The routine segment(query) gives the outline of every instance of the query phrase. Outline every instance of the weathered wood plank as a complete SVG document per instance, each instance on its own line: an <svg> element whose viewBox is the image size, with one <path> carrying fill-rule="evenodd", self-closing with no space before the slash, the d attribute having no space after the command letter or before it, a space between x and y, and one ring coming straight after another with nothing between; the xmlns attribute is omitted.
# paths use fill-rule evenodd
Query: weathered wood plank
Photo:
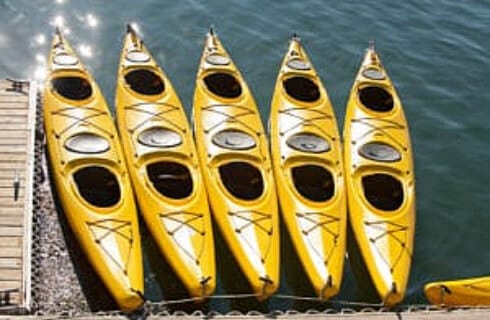
<svg viewBox="0 0 490 320"><path fill-rule="evenodd" d="M21 130L28 131L27 124L28 123L10 123L6 122L8 123L3 123L1 126L2 130Z"/></svg>
<svg viewBox="0 0 490 320"><path fill-rule="evenodd" d="M20 215L6 216L0 216L0 226L4 226L8 225L13 226L17 226L22 227L24 224L24 218L22 213L22 215L18 214ZM1 243L0 245L1 247Z"/></svg>
<svg viewBox="0 0 490 320"><path fill-rule="evenodd" d="M14 162L26 161L27 157L28 157L26 153L12 153L2 152L4 153L0 153L0 158L5 161L16 161Z"/></svg>
<svg viewBox="0 0 490 320"><path fill-rule="evenodd" d="M6 145L1 143L1 140L0 143L0 153L16 153L23 154L27 151L25 151L26 147L25 143L23 144L18 144ZM1 128L1 123L0 126Z"/></svg>
<svg viewBox="0 0 490 320"><path fill-rule="evenodd" d="M18 269L4 268L0 268L0 281L5 280L3 281L10 280L18 281L22 280L22 271Z"/></svg>
<svg viewBox="0 0 490 320"><path fill-rule="evenodd" d="M24 206L20 205L16 207L10 207L0 206L0 218L6 215L23 215L23 207Z"/></svg>
<svg viewBox="0 0 490 320"><path fill-rule="evenodd" d="M4 109L0 108L0 117L6 117L17 116L27 117L29 112L28 113L29 109L25 108L15 108L12 104L8 104L12 106L10 109ZM1 103L4 107L5 103L3 100ZM25 105L25 103L23 104L19 104L20 106Z"/></svg>
<svg viewBox="0 0 490 320"><path fill-rule="evenodd" d="M22 267L22 259L20 258L0 258L0 269L2 268L21 269Z"/></svg>
<svg viewBox="0 0 490 320"><path fill-rule="evenodd" d="M4 281L0 281L0 291L2 290L19 289L20 289L20 283L17 281L6 280Z"/></svg>
<svg viewBox="0 0 490 320"><path fill-rule="evenodd" d="M19 247L23 245L22 237L14 236L0 236L0 248L11 247Z"/></svg>
<svg viewBox="0 0 490 320"><path fill-rule="evenodd" d="M14 188L10 186L11 187L0 187L0 201L3 202L8 202L8 204L17 204L17 202L20 206L24 207L25 193L26 192L24 187L20 187L18 191L17 198L15 198L15 192Z"/></svg>
<svg viewBox="0 0 490 320"><path fill-rule="evenodd" d="M9 302L10 305L17 305L22 303L21 297L21 293L18 291L14 292L12 292L8 294ZM19 316L15 316L15 318L10 318L10 316L6 319L11 320L13 320ZM2 316L0 316L0 320L2 320Z"/></svg>
<svg viewBox="0 0 490 320"><path fill-rule="evenodd" d="M0 234L3 236L23 236L23 231L24 233L23 227L11 226L4 226L0 225Z"/></svg>
<svg viewBox="0 0 490 320"><path fill-rule="evenodd" d="M5 247L0 250L0 257L3 258L22 258L22 248L20 247Z"/></svg>

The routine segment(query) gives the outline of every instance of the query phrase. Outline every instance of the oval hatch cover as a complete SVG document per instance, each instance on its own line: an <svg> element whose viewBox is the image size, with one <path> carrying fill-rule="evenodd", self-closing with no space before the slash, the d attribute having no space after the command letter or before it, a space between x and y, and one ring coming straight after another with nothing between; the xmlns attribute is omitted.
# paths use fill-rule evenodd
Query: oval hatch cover
<svg viewBox="0 0 490 320"><path fill-rule="evenodd" d="M110 145L108 141L104 138L100 136L90 133L81 133L73 136L67 139L65 143L65 148L70 151L79 153L92 154L101 153L105 152L110 149Z"/></svg>
<svg viewBox="0 0 490 320"><path fill-rule="evenodd" d="M208 56L207 55L206 61L211 64L216 65L227 65L230 63L230 59L227 57L222 55L216 54L212 54Z"/></svg>
<svg viewBox="0 0 490 320"><path fill-rule="evenodd" d="M150 60L150 56L147 54L143 52L139 51L132 51L126 54L126 59L132 62L139 62L139 63L143 62L147 62Z"/></svg>
<svg viewBox="0 0 490 320"><path fill-rule="evenodd" d="M375 142L367 143L363 145L363 146L359 148L359 154L364 157L371 160L383 162L396 162L401 160L401 156L400 152L393 147L387 144L383 143Z"/></svg>
<svg viewBox="0 0 490 320"><path fill-rule="evenodd" d="M385 76L380 70L372 68L367 68L369 69L365 69L362 73L363 76L369 79L376 80L381 80L385 79Z"/></svg>
<svg viewBox="0 0 490 320"><path fill-rule="evenodd" d="M74 55L66 54L68 53L63 53L61 54L55 55L53 58L54 63L60 65L75 65L78 63L78 59Z"/></svg>
<svg viewBox="0 0 490 320"><path fill-rule="evenodd" d="M142 144L150 147L165 148L174 147L179 145L182 143L182 139L181 135L174 131L169 129L163 128L156 127L150 128L145 130L139 134L137 141Z"/></svg>
<svg viewBox="0 0 490 320"><path fill-rule="evenodd" d="M243 150L250 149L256 146L255 139L249 134L242 131L236 130L224 130L215 134L212 138L212 142L220 147L233 150Z"/></svg>
<svg viewBox="0 0 490 320"><path fill-rule="evenodd" d="M311 68L310 64L302 60L298 59L292 59L287 62L287 66L293 69L298 70L308 70Z"/></svg>
<svg viewBox="0 0 490 320"><path fill-rule="evenodd" d="M327 140L315 134L309 133L298 133L288 138L286 142L288 146L296 150L304 152L313 153L320 153L329 151L331 147Z"/></svg>

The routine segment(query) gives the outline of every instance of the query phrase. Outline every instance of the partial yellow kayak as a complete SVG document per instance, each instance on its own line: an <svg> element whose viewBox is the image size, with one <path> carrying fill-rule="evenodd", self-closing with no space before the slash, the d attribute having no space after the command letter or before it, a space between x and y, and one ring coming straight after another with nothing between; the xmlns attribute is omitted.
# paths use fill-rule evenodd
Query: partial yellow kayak
<svg viewBox="0 0 490 320"><path fill-rule="evenodd" d="M205 188L190 127L180 100L170 81L132 28L128 25L128 30L125 36L119 66L116 97L117 122L131 178L141 213L160 250L185 286L192 297L206 297L214 292L216 284L214 246L209 207Z"/></svg>
<svg viewBox="0 0 490 320"><path fill-rule="evenodd" d="M211 30L206 39L197 75L193 109L194 131L198 153L213 214L226 242L258 299L266 299L279 287L279 233L277 199L267 141L256 104L248 87L239 71L222 45L215 33Z"/></svg>
<svg viewBox="0 0 490 320"><path fill-rule="evenodd" d="M415 225L415 182L412 151L408 126L400 99L373 46L370 46L367 51L357 75L348 100L344 129L344 153L350 224L370 276L381 299L388 306L396 304L404 299L411 266Z"/></svg>
<svg viewBox="0 0 490 320"><path fill-rule="evenodd" d="M342 152L339 133L333 108L327 93L299 39L293 36L281 65L272 100L269 124L273 165L282 215L301 263L319 298L327 299L339 293L342 280L346 241L346 195L344 181Z"/></svg>
<svg viewBox="0 0 490 320"><path fill-rule="evenodd" d="M446 281L434 282L426 284L424 288L424 293L431 304L450 306L490 306L490 276L483 276L485 277L480 277Z"/></svg>
<svg viewBox="0 0 490 320"><path fill-rule="evenodd" d="M116 130L104 98L96 83L61 33L57 31L52 43L51 50L48 60L48 74L44 88L44 120L49 156L58 197L69 224L82 249L95 270L122 310L131 311L141 307L143 303L143 269L136 207L123 155Z"/></svg>

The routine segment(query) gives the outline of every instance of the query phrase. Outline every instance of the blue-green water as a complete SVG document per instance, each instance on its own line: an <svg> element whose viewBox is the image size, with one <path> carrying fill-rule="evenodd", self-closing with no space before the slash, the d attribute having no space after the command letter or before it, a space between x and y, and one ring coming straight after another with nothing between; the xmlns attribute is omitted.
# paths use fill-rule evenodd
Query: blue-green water
<svg viewBox="0 0 490 320"><path fill-rule="evenodd" d="M410 127L415 156L417 199L417 221L415 247L411 276L405 303L425 303L422 291L424 283L435 280L486 275L490 274L490 210L487 203L490 198L490 171L487 165L490 159L490 3L483 1L328 1L314 0L292 1L204 1L192 0L170 1L38 1L0 0L0 77L27 78L41 77L54 24L61 25L73 45L83 53L84 62L92 72L110 104L114 98L116 71L125 23L136 22L148 46L171 79L190 115L195 77L203 39L210 25L214 25L223 42L246 78L260 108L263 120L267 120L271 96L279 65L291 35L295 32L302 37L304 45L326 86L335 108L339 125L343 124L346 100L362 55L369 40L375 40L377 49L402 99ZM295 256L287 253L292 249L283 248L281 294L297 294L306 280L298 269ZM175 287L170 283L158 283L157 263L147 254L146 286L148 298L158 301ZM230 293L229 276L223 275L231 268L237 268L229 260L222 244L218 243L219 294ZM342 289L336 300L364 301L351 271L347 268ZM279 309L297 307L292 301L274 298L265 305L251 304L240 308ZM225 301L215 300L210 303L209 309L225 310L236 306Z"/></svg>

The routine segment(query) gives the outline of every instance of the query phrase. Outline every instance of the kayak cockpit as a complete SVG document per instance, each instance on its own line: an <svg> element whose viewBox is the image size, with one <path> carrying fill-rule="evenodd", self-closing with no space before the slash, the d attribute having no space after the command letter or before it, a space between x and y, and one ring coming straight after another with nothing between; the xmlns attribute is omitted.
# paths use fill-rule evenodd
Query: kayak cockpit
<svg viewBox="0 0 490 320"><path fill-rule="evenodd" d="M90 97L93 91L90 83L87 79L83 77L73 76L61 76L63 77L58 77L51 80L51 85L55 92L61 96L67 99L74 100L84 100Z"/></svg>
<svg viewBox="0 0 490 320"><path fill-rule="evenodd" d="M283 86L287 94L291 97L297 100L304 102L313 102L317 101L320 97L320 91L318 85L313 81L305 77L297 76L295 77L289 78L283 81Z"/></svg>
<svg viewBox="0 0 490 320"><path fill-rule="evenodd" d="M394 211L400 208L404 199L403 187L400 181L391 175L380 173L363 176L362 179L362 185L364 196L371 205L377 209L385 211Z"/></svg>
<svg viewBox="0 0 490 320"><path fill-rule="evenodd" d="M153 186L158 192L160 194L166 197L174 199L183 199L187 197L192 193L193 187L193 182L191 174L188 168L185 166L176 162L166 161L160 161L148 165L146 168L147 175Z"/></svg>
<svg viewBox="0 0 490 320"><path fill-rule="evenodd" d="M242 92L241 86L238 80L234 76L227 73L217 72L219 73L213 73L204 77L204 82L208 90L214 94L221 97L226 98L236 98L240 96Z"/></svg>
<svg viewBox="0 0 490 320"><path fill-rule="evenodd" d="M360 88L358 92L359 98L362 104L367 108L373 111L380 112L387 112L392 110L394 106L393 96L385 89L381 87L375 86L365 86L367 87Z"/></svg>
<svg viewBox="0 0 490 320"><path fill-rule="evenodd" d="M333 176L330 171L323 167L318 165L309 164L295 167L291 169L292 178L294 186L299 193L305 198L311 201L318 202L322 202L327 201L332 198L335 192L335 185Z"/></svg>
<svg viewBox="0 0 490 320"><path fill-rule="evenodd" d="M121 192L117 178L112 172L105 168L100 166L89 166L80 169L75 172L73 176L78 191L82 198L93 206L106 208L113 206L118 203L121 197Z"/></svg>
<svg viewBox="0 0 490 320"><path fill-rule="evenodd" d="M163 79L153 71L146 69L137 69L129 72L124 76L125 81L131 90L143 95L158 95L164 92L165 86Z"/></svg>
<svg viewBox="0 0 490 320"><path fill-rule="evenodd" d="M264 184L261 172L258 168L248 163L235 161L236 162L230 162L219 167L219 172L221 180L227 191L231 193L235 197L242 200L256 200L261 196L264 190Z"/></svg>

